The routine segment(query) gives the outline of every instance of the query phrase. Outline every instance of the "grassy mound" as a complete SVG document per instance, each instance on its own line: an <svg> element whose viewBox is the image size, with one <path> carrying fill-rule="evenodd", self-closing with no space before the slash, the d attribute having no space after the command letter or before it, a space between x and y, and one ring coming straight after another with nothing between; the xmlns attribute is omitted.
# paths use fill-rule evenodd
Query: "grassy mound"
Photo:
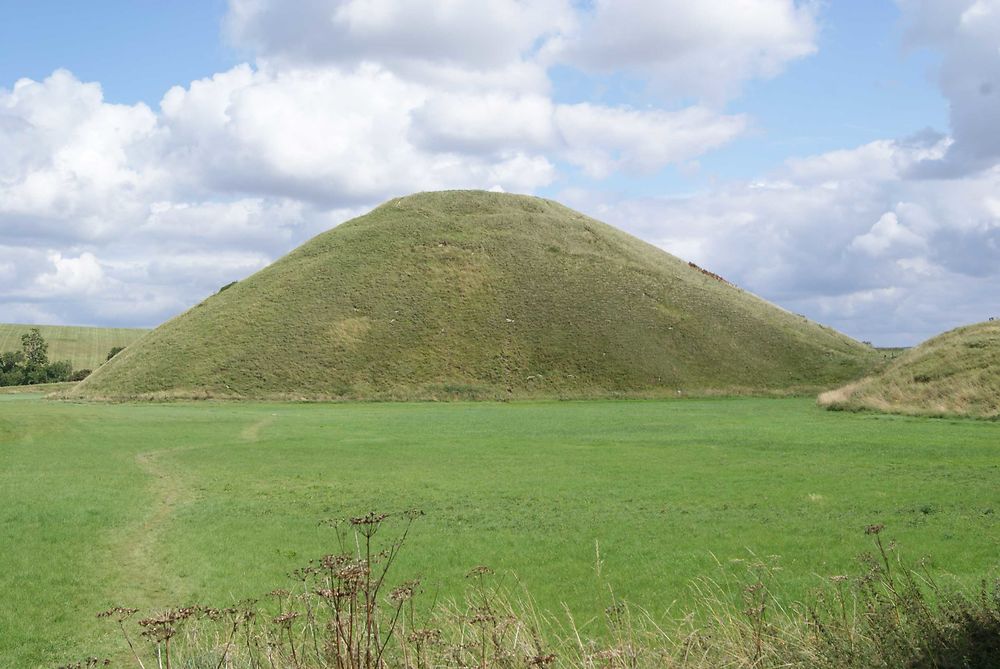
<svg viewBox="0 0 1000 669"><path fill-rule="evenodd" d="M148 330L140 329L10 324L0 324L0 351L21 351L21 336L29 332L30 328L38 328L41 335L49 345L48 356L51 361L70 360L73 369L94 369L104 363L110 350L115 347L126 347L140 338Z"/></svg>
<svg viewBox="0 0 1000 669"><path fill-rule="evenodd" d="M157 329L78 386L72 394L88 398L197 397L424 399L447 398L567 397L675 393L690 390L834 385L863 374L874 352L856 341L774 306L625 233L549 200L508 194L456 191L419 194L396 199L313 239L255 275L222 291Z"/></svg>
<svg viewBox="0 0 1000 669"><path fill-rule="evenodd" d="M915 415L964 416L995 419L1000 417L1000 322L991 321L959 328L940 335L903 354L878 374L820 396L820 403L832 409L865 410Z"/></svg>

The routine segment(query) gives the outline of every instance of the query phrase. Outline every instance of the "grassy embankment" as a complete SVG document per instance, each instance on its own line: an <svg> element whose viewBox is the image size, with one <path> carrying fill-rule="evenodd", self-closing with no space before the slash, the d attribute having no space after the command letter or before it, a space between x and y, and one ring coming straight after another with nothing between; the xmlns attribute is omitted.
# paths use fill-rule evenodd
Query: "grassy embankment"
<svg viewBox="0 0 1000 669"><path fill-rule="evenodd" d="M820 396L820 403L833 409L850 410L866 410L910 415L955 416L994 419L1000 418L1000 321L991 321L958 328L945 333L901 354L877 374Z"/></svg>
<svg viewBox="0 0 1000 669"><path fill-rule="evenodd" d="M336 548L332 530L317 524L320 519L418 506L426 512L394 570L399 579L422 577L425 601L456 596L467 588L466 570L478 563L518 575L544 611L558 612L564 602L586 632L598 631L611 583L616 594L658 615L681 615L692 602L691 579L718 574L718 561L764 559L779 566L781 596L798 599L834 574L853 573L855 555L869 546L861 535L867 523L882 523L912 557L928 554L946 573L938 578L970 585L997 568L996 542L1000 504L1000 424L825 412L806 399L734 399L626 402L317 405L263 404L76 405L0 396L0 630L0 666L26 667L125 650L112 627L93 619L95 612L118 604L148 609L196 602L222 606L288 583L287 572Z"/></svg>
<svg viewBox="0 0 1000 669"><path fill-rule="evenodd" d="M192 397L290 399L504 399L554 397L660 396L703 391L775 390L827 388L862 376L880 357L876 351L830 329L779 308L622 231L545 199L496 193L454 191L397 198L310 241L258 273L222 291L163 325L83 382L71 394L90 399Z"/></svg>

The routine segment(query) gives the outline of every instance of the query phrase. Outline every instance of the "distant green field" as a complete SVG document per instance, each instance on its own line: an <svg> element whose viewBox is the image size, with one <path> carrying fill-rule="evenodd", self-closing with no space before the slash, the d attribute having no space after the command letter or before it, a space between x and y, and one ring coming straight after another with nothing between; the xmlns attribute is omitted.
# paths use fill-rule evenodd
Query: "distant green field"
<svg viewBox="0 0 1000 669"><path fill-rule="evenodd" d="M33 327L37 327L49 346L48 352L50 361L69 360L74 369L94 369L106 360L108 352L114 347L123 347L129 345L148 331L143 329L32 325L18 324L0 324L0 351L21 350L21 336L26 333Z"/></svg>
<svg viewBox="0 0 1000 669"><path fill-rule="evenodd" d="M425 511L396 570L399 579L420 575L428 598L451 596L466 586L465 571L477 563L516 572L544 608L555 611L565 602L584 626L609 603L594 569L599 549L603 577L623 596L657 614L684 611L690 580L750 554L776 556L786 596L800 597L833 574L849 572L855 555L870 548L864 525L882 522L910 558L929 555L940 569L967 584L1000 567L1000 424L826 412L805 399L771 399L439 404L229 404L103 405L58 403L9 394L0 398L0 667L29 667L122 650L93 614L112 605L222 604L288 584L287 572L335 548L333 531L318 524L319 519L417 506Z"/></svg>

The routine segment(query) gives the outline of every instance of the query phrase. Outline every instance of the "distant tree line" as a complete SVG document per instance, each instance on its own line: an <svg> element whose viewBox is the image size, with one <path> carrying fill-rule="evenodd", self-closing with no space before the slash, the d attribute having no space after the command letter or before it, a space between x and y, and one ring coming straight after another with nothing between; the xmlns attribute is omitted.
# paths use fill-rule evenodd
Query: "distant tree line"
<svg viewBox="0 0 1000 669"><path fill-rule="evenodd" d="M83 380L92 372L88 369L73 370L71 362L67 360L50 362L48 358L48 344L41 335L38 328L31 328L29 332L21 336L21 350L17 351L0 352L0 387ZM108 360L121 351L122 347L114 347L107 356Z"/></svg>

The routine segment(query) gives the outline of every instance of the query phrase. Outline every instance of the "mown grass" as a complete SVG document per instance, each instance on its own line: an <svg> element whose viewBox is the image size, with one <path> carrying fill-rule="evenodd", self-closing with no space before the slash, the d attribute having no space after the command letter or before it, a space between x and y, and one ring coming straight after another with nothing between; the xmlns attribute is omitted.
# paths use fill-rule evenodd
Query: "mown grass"
<svg viewBox="0 0 1000 669"><path fill-rule="evenodd" d="M139 339L147 330L141 329L86 327L10 324L0 323L0 351L21 351L21 336L29 332L30 328L38 328L42 336L48 344L48 356L51 361L69 360L74 370L89 369L93 370L105 362L108 352L115 347L125 347Z"/></svg>
<svg viewBox="0 0 1000 669"><path fill-rule="evenodd" d="M661 395L730 388L783 389L793 386L832 386L864 375L880 356L871 347L770 304L621 231L548 200L507 194L457 191L400 197L314 238L260 272L212 296L159 328L83 382L72 394L92 399L206 397L285 399L500 399L550 397L604 397L625 394Z"/></svg>
<svg viewBox="0 0 1000 669"><path fill-rule="evenodd" d="M847 410L865 410L912 415L939 416L961 416L1000 420L1000 322L992 321L962 327L945 333L901 354L876 374L820 396L820 403L832 409Z"/></svg>
<svg viewBox="0 0 1000 669"><path fill-rule="evenodd" d="M690 580L717 572L718 562L762 556L778 566L787 596L800 597L830 576L850 571L865 524L883 522L902 545L929 556L947 572L941 578L969 585L996 567L1000 484L1000 425L989 423L825 412L806 399L726 399L659 401L474 404L236 404L104 405L56 403L0 396L0 594L0 666L33 666L125 648L93 615L116 604L151 609L197 601L220 607L285 583L289 569L336 549L333 533L317 521L380 509L422 508L427 514L395 568L401 578L420 577L429 602L461 594L469 567L485 563L501 573L515 572L543 610L558 611L563 603L585 623L608 605L605 585L658 616L691 603Z"/></svg>

